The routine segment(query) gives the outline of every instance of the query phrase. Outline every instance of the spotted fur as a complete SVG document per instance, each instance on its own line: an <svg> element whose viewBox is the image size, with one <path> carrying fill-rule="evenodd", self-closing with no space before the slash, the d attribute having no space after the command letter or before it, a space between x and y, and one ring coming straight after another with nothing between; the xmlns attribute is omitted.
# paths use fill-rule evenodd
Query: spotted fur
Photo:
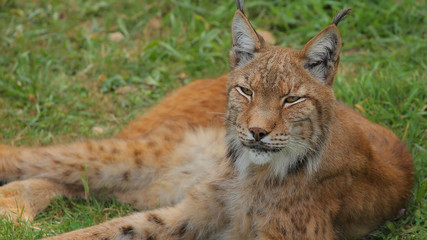
<svg viewBox="0 0 427 240"><path fill-rule="evenodd" d="M333 79L338 67L341 39L336 25L346 14L339 15L332 25L325 28L300 50L289 49L267 45L255 31L242 11L242 0L233 20L233 47L230 52L231 72L225 77L194 82L174 93L112 139L38 148L0 146L0 178L8 183L0 188L0 213L15 217L16 207L24 209L23 216L30 220L45 207L56 195L72 197L83 196L82 173L86 178L93 195L106 193L138 208L160 208L115 219L98 225L57 236L51 239L321 239L356 238L366 235L385 220L395 216L408 198L411 190L413 165L409 152L391 131L369 121L349 108L336 102L332 89Z"/></svg>

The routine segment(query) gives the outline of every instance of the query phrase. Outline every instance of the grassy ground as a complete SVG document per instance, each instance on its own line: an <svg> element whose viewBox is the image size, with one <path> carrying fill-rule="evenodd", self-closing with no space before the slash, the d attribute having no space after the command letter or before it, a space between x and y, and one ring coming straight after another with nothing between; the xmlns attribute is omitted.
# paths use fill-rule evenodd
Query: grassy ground
<svg viewBox="0 0 427 240"><path fill-rule="evenodd" d="M91 138L109 137L138 114L170 91L196 78L213 77L228 72L227 53L230 47L230 21L234 12L234 1L149 0L143 1L128 0L124 1L102 0L48 1L0 0L0 144L23 145L45 145ZM406 143L414 157L416 168L413 196L403 217L395 221L390 221L371 235L369 239L427 239L427 89L427 4L425 0L375 1L326 1L322 4L315 0L293 1L248 1L246 5L247 12L255 27L274 33L277 45L299 48L319 31L330 23L333 15L339 10L350 6L354 8L352 16L340 24L344 45L341 57L341 66L335 84L337 98L356 108L373 121L389 127ZM15 225L0 217L0 239L32 239L48 236L104 221L113 217L125 215L134 210L112 200L92 199L85 201L57 200L31 224L23 223Z"/></svg>

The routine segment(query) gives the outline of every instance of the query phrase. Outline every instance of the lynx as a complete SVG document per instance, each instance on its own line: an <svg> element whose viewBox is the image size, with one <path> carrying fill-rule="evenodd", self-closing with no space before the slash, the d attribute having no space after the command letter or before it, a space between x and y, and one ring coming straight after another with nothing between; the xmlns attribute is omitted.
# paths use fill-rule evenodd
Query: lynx
<svg viewBox="0 0 427 240"><path fill-rule="evenodd" d="M237 0L237 10L232 21L232 48L229 55L231 68L230 74L219 78L195 81L174 93L111 139L37 148L0 146L0 178L8 183L0 188L0 213L16 218L15 209L23 209L23 217L31 221L55 196L82 197L84 193L81 175L86 173L89 186L93 194L105 194L141 209L162 207L112 220L99 225L70 232L51 239L306 239L326 239L359 238L369 233L385 220L395 217L410 196L413 174L412 158L404 145L390 130L369 121L356 112L335 100L332 85L338 68L341 40L337 25L348 14L349 8L336 16L331 24L322 30L300 50L269 46L251 25L243 11L243 1Z"/></svg>

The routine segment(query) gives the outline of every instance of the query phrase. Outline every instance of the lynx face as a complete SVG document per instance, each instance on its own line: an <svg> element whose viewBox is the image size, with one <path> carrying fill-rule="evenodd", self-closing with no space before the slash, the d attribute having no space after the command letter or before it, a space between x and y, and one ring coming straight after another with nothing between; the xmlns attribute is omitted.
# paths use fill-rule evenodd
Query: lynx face
<svg viewBox="0 0 427 240"><path fill-rule="evenodd" d="M318 161L317 157L327 142L332 114L331 110L335 100L331 85L338 61L338 55L340 47L340 39L336 27L330 26L321 32L300 51L278 47L267 46L262 39L251 26L244 15L237 12L233 20L233 48L230 53L230 59L233 70L228 77L227 87L228 101L227 124L227 142L229 149L228 156L234 161L240 172L244 172L250 165L263 165L268 164L276 175L284 175L290 170L305 164L311 170L315 170Z"/></svg>

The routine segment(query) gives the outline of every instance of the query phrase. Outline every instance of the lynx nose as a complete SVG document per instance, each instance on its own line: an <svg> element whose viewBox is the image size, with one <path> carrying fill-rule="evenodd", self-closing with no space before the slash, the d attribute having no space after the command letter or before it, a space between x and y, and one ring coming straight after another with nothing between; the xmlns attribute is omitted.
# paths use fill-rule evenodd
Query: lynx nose
<svg viewBox="0 0 427 240"><path fill-rule="evenodd" d="M249 130L252 134L252 136L256 139L254 140L259 141L264 137L270 133L271 132L267 132L265 129L257 127L251 127L253 128L249 128Z"/></svg>

